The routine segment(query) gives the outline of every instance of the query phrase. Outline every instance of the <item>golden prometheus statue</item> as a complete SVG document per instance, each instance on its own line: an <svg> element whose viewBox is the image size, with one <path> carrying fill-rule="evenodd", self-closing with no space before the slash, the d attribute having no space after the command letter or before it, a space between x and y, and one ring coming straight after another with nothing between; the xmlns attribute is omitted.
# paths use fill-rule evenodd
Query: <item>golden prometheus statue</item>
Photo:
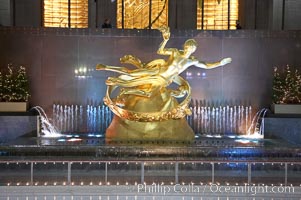
<svg viewBox="0 0 301 200"><path fill-rule="evenodd" d="M189 142L194 139L195 134L185 119L186 115L190 115L192 111L188 108L191 100L191 91L189 83L179 75L185 70L191 66L207 69L212 69L227 64L231 62L231 58L226 58L214 63L206 63L198 60L190 55L195 52L198 43L193 39L189 39L184 43L183 50L179 50L175 48L164 48L170 37L170 32L168 27L161 27L160 30L163 37L163 41L160 45L157 54L169 56L168 60L160 59L156 59L148 63L142 63L140 59L132 55L126 55L120 59L121 63L130 64L136 67L136 69L129 69L125 67L119 67L100 64L96 66L96 70L106 70L116 72L120 74L118 77L110 77L106 80L107 90L104 100L105 104L110 108L115 115L112 122L106 131L106 139L108 142L113 141L180 141ZM180 102L176 99L185 99ZM169 87L172 84L177 87ZM115 93L118 93L113 97Z"/></svg>

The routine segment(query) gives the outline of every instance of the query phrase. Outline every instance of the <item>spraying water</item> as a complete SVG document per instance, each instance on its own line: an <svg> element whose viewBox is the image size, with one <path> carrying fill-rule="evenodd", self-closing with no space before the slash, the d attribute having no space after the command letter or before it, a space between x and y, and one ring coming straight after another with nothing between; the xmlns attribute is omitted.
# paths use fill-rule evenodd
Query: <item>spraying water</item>
<svg viewBox="0 0 301 200"><path fill-rule="evenodd" d="M264 134L263 135L263 130L262 121L266 115L266 113L270 110L268 109L264 108L257 112L253 118L252 122L247 131L247 136L252 137L259 138L263 138Z"/></svg>
<svg viewBox="0 0 301 200"><path fill-rule="evenodd" d="M263 138L263 125L262 121L266 114L269 110L265 108L257 112L253 118L252 115L252 107L239 105L240 106L201 106L196 104L191 106L192 114L191 116L187 116L187 121L196 134L211 136L240 135L249 138ZM99 133L104 134L111 122L114 115L106 105L89 105L85 106L81 105L66 105L54 104L52 111L53 118L51 123L44 110L40 106L36 106L30 109L36 110L39 114L41 130L40 128L40 136L45 137L60 137L65 135L62 133Z"/></svg>
<svg viewBox="0 0 301 200"><path fill-rule="evenodd" d="M40 106L34 106L36 107L32 107L31 110L35 110L39 113L40 121L40 125L41 127L40 132L40 136L45 137L58 137L62 136L62 135L58 129L53 125L50 122L50 121L45 112Z"/></svg>
<svg viewBox="0 0 301 200"><path fill-rule="evenodd" d="M103 105L85 105L87 106L79 105L67 105L53 104L53 121L55 126L64 133L64 132L75 133L105 133L106 129L110 124L113 118L113 114L107 106Z"/></svg>
<svg viewBox="0 0 301 200"><path fill-rule="evenodd" d="M252 107L239 105L240 106L209 106L191 105L192 115L187 117L187 121L194 131L195 133L203 135L217 135L221 136L228 135L244 135L247 137L263 138L263 132L261 124L262 119L267 113L268 109L263 109L257 112L255 116L252 119ZM111 122L114 115L106 105L89 105L85 106L81 105L67 105L53 104L53 124L51 124L44 110L38 106L32 108L39 113L41 125L41 136L46 137L59 137L63 135L62 133L104 133Z"/></svg>
<svg viewBox="0 0 301 200"><path fill-rule="evenodd" d="M251 123L250 121L252 112L251 106L216 106L216 107L194 105L190 107L193 110L192 115L187 117L187 121L194 131L196 133L204 135L223 135L232 134L241 135L246 133Z"/></svg>
<svg viewBox="0 0 301 200"><path fill-rule="evenodd" d="M207 106L191 105L192 115L187 117L187 121L194 131L196 133L204 135L223 135L232 134L241 135L246 133L251 123L251 117L252 110L251 106ZM114 115L107 106L103 105L63 105L55 104L53 107L53 121L55 126L59 128L62 132L76 133L80 132L85 133L104 133L111 122Z"/></svg>

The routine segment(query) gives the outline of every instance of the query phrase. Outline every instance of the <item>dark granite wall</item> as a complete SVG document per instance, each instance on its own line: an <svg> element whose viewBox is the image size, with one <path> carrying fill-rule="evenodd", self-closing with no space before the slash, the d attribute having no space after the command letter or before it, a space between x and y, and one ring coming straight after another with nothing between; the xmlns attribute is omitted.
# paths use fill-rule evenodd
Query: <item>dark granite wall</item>
<svg viewBox="0 0 301 200"><path fill-rule="evenodd" d="M36 136L38 131L37 128L37 116L26 115L26 114L21 115L17 113L11 114L5 113L1 113L0 118L0 144L17 138L23 136Z"/></svg>
<svg viewBox="0 0 301 200"><path fill-rule="evenodd" d="M276 116L264 118L263 123L263 131L265 138L280 138L290 143L295 144L301 144L301 122L300 115L296 117L292 117L286 116L287 117Z"/></svg>
<svg viewBox="0 0 301 200"><path fill-rule="evenodd" d="M51 112L52 103L85 104L89 101L100 102L105 94L105 79L113 73L94 70L97 63L100 63L119 66L119 58L126 54L132 54L137 56L144 62L160 57L155 53L162 39L158 30L127 30L75 29L70 29L7 28L1 27L0 32L0 66L5 68L8 63L26 66L30 77L31 95L30 102L31 106L41 105L47 112ZM192 85L193 99L203 99L208 102L252 105L254 110L269 106L271 102L271 94L273 70L273 66L280 66L291 65L301 67L301 31L295 31L222 31L172 30L172 35L167 47L181 48L185 40L189 38L195 38L199 45L194 56L204 61L216 61L224 57L231 57L234 61L226 66L211 70L198 69L193 66L182 74ZM81 67L85 67L89 70L86 74L86 78L76 77L74 72Z"/></svg>

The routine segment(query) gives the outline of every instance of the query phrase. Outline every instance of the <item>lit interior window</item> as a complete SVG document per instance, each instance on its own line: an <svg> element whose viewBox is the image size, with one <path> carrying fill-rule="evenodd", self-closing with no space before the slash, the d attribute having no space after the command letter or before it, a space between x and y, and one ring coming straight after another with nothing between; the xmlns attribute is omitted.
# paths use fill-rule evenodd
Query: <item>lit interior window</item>
<svg viewBox="0 0 301 200"><path fill-rule="evenodd" d="M88 26L88 0L44 0L44 27L61 27L68 28L66 27L75 28L87 28Z"/></svg>
<svg viewBox="0 0 301 200"><path fill-rule="evenodd" d="M212 30L219 30L236 29L236 20L238 20L238 0L205 0L201 1L198 1L197 16L197 29ZM204 5L199 5L202 4Z"/></svg>
<svg viewBox="0 0 301 200"><path fill-rule="evenodd" d="M87 28L88 26L88 0L71 0L70 3L70 12L71 28Z"/></svg>
<svg viewBox="0 0 301 200"><path fill-rule="evenodd" d="M134 28L139 29L144 29L150 26L153 30L163 25L168 26L168 0L118 0L117 5L117 28L134 29ZM122 6L122 1L124 3ZM151 1L151 6L149 5Z"/></svg>

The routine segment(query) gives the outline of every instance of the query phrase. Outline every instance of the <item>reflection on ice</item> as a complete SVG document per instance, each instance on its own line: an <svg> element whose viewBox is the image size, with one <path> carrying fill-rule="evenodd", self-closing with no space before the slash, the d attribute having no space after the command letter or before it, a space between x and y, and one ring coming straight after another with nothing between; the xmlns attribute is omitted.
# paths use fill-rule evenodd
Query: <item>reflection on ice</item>
<svg viewBox="0 0 301 200"><path fill-rule="evenodd" d="M264 137L263 133L259 134L261 133L255 132L252 134L243 135L242 137L253 139L257 139L264 138Z"/></svg>
<svg viewBox="0 0 301 200"><path fill-rule="evenodd" d="M80 138L71 138L66 141L71 142L75 142L82 141L82 139Z"/></svg>
<svg viewBox="0 0 301 200"><path fill-rule="evenodd" d="M234 141L240 143L245 144L252 142L251 141L247 139L237 139Z"/></svg>

